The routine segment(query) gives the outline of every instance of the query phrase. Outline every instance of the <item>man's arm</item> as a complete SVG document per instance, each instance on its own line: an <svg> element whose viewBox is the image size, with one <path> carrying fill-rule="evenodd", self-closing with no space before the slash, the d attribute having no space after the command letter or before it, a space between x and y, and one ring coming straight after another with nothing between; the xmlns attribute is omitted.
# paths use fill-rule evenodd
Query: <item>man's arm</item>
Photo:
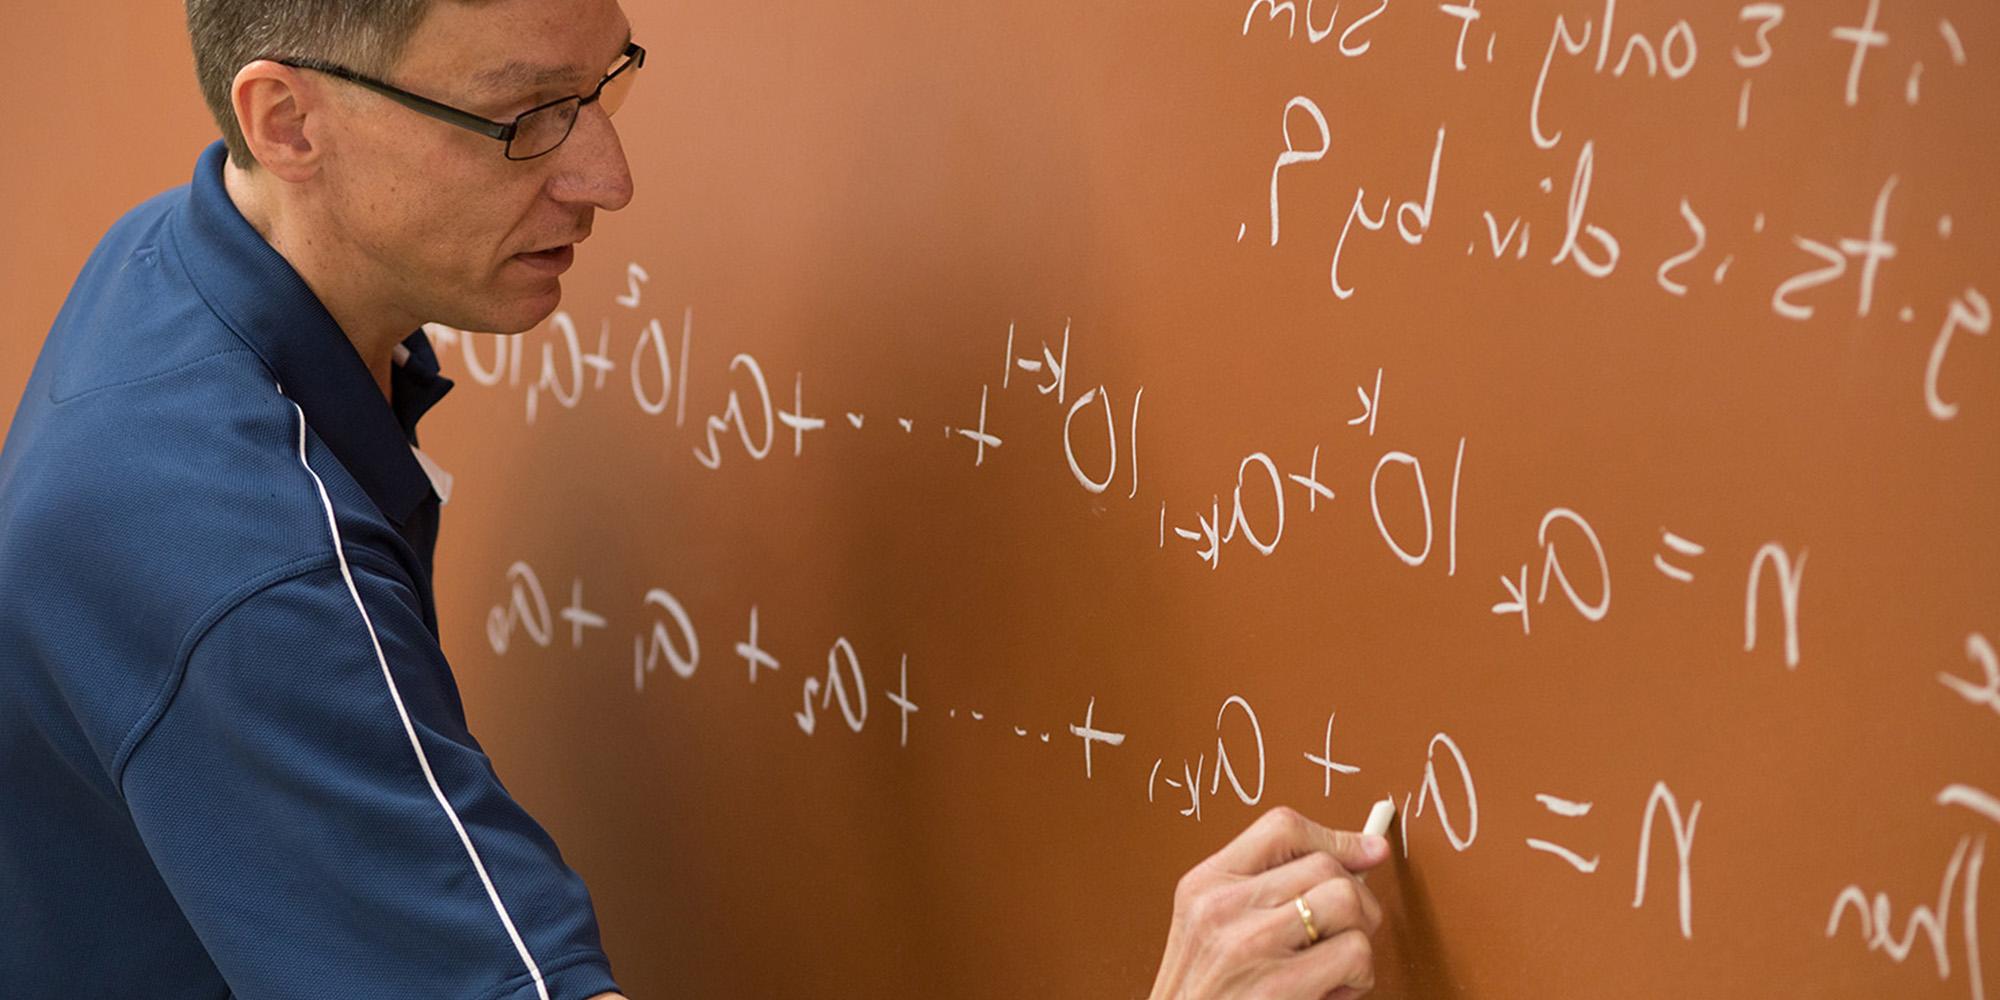
<svg viewBox="0 0 2000 1000"><path fill-rule="evenodd" d="M308 566L263 588L220 615L188 652L181 680L159 719L133 749L120 777L124 798L158 871L235 995L331 1000L360 996L505 996L579 1000L617 989L602 951L587 891L546 834L509 795L465 725L450 674L408 581L355 562L350 583L338 565Z"/></svg>

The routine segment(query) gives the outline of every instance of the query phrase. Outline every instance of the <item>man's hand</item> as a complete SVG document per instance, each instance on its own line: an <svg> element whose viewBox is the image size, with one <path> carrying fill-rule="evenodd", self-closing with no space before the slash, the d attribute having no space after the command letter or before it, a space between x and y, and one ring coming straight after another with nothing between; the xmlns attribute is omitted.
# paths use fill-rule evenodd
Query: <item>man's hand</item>
<svg viewBox="0 0 2000 1000"><path fill-rule="evenodd" d="M1283 806L1270 810L1228 845L1184 875L1176 888L1173 920L1151 1000L1223 1000L1245 998L1350 1000L1366 993L1374 984L1371 937L1382 921L1380 905L1356 874L1387 859L1389 849L1383 838L1330 830ZM1302 898L1310 912L1317 941L1309 941L1307 922L1295 900Z"/></svg>

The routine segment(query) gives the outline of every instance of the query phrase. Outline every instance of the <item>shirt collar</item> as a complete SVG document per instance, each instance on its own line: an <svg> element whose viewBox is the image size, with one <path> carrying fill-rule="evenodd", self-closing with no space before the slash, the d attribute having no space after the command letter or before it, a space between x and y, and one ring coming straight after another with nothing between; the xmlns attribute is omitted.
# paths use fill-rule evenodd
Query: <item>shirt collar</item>
<svg viewBox="0 0 2000 1000"><path fill-rule="evenodd" d="M386 515L402 526L431 492L431 483L411 451L417 420L451 388L452 382L440 375L438 361L421 329L402 342L410 355L392 371L392 399L387 401L351 342L297 272L243 217L225 191L222 172L227 147L216 141L198 159L188 199L174 218L174 231L188 275L207 305L272 369L284 394L300 405L315 433Z"/></svg>
<svg viewBox="0 0 2000 1000"><path fill-rule="evenodd" d="M389 402L393 414L411 444L417 443L416 426L421 417L446 395L455 383L442 375L440 362L427 336L420 329L403 341L391 370L391 396Z"/></svg>

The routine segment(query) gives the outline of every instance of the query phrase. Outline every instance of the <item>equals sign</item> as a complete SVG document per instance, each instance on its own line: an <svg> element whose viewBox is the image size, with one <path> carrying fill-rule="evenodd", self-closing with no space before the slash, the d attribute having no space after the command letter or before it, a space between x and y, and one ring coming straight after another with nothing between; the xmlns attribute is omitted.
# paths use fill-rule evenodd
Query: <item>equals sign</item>
<svg viewBox="0 0 2000 1000"><path fill-rule="evenodd" d="M1698 557L1706 553L1704 547L1663 528L1662 532L1664 544L1676 554L1686 557ZM1662 574L1684 583L1693 582L1693 573L1669 562L1665 553L1656 553L1653 564Z"/></svg>

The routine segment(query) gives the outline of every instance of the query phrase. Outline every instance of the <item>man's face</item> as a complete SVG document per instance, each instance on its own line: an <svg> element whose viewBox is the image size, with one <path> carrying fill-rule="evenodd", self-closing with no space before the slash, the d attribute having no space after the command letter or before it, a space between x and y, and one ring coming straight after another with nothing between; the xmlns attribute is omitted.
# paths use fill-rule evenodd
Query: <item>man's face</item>
<svg viewBox="0 0 2000 1000"><path fill-rule="evenodd" d="M417 323L433 321L464 329L512 333L532 328L556 308L560 295L559 275L571 265L571 246L589 234L595 209L617 210L630 200L633 184L620 142L600 103L584 108L566 143L537 160L509 161L502 142L416 113L357 87L338 84L336 119L327 134L322 217L330 250L353 270L339 279L362 291L369 313ZM588 94L619 59L631 29L616 0L437 0L386 79L397 86L499 122L562 96Z"/></svg>

